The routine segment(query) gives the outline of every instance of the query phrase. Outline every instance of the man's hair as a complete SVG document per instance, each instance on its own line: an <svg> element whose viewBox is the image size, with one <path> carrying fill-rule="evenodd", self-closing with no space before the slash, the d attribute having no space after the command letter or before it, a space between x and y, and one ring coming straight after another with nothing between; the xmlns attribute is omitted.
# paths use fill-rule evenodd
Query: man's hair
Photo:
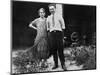
<svg viewBox="0 0 100 75"><path fill-rule="evenodd" d="M48 7L53 6L56 8L56 4L49 4Z"/></svg>

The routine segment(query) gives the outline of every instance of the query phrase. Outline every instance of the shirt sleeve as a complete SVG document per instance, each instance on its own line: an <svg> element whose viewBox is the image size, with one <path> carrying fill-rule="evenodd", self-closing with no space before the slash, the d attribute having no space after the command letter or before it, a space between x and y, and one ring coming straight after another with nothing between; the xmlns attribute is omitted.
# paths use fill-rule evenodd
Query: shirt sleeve
<svg viewBox="0 0 100 75"><path fill-rule="evenodd" d="M60 21L62 29L65 29L65 24L64 20L62 16L60 16Z"/></svg>
<svg viewBox="0 0 100 75"><path fill-rule="evenodd" d="M50 30L49 21L49 16L46 20L47 30L48 32Z"/></svg>

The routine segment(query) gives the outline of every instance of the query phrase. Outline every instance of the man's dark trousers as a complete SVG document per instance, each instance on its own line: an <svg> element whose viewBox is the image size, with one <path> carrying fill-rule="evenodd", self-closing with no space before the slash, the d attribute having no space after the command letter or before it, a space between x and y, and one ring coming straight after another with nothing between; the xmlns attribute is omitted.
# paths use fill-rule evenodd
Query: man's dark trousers
<svg viewBox="0 0 100 75"><path fill-rule="evenodd" d="M65 61L64 57L63 48L63 32L61 31L56 31L58 30L50 32L50 45L51 49L50 49L54 59L55 65L56 66L58 66L58 56L59 56L62 67L63 66Z"/></svg>

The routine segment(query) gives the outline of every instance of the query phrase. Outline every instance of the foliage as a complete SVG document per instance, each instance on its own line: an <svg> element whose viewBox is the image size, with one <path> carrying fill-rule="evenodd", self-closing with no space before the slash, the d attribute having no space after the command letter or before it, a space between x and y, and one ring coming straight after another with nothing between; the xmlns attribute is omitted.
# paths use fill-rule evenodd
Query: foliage
<svg viewBox="0 0 100 75"><path fill-rule="evenodd" d="M47 67L48 66L44 63L46 62L41 62L40 60L36 60L38 59L34 57L34 59L31 55L30 53L30 55L26 52L22 53L20 53L16 56L18 57L14 57L12 63L16 66L16 70L18 71L15 72L16 74L21 73L29 73L40 72L44 71Z"/></svg>
<svg viewBox="0 0 100 75"><path fill-rule="evenodd" d="M83 63L84 67L83 65L83 69L95 69L96 67L96 51L95 53L96 48L91 45L91 46L86 47L88 46L75 47L73 50L74 50L73 54L75 55L74 60L78 61L77 62L77 65L82 65Z"/></svg>

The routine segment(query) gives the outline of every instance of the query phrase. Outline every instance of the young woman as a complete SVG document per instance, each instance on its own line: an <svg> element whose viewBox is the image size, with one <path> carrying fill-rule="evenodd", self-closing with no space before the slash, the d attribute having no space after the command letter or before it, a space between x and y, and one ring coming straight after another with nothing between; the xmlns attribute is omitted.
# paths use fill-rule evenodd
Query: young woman
<svg viewBox="0 0 100 75"><path fill-rule="evenodd" d="M44 8L40 8L38 12L40 17L35 19L35 20L30 23L29 26L30 27L36 30L37 30L37 34L35 39L33 47L31 48L33 52L33 55L37 55L35 56L39 58L38 59L42 60L40 59L46 59L48 56L48 52L49 54L48 49L47 36L47 31L46 22L45 13L45 9Z"/></svg>

